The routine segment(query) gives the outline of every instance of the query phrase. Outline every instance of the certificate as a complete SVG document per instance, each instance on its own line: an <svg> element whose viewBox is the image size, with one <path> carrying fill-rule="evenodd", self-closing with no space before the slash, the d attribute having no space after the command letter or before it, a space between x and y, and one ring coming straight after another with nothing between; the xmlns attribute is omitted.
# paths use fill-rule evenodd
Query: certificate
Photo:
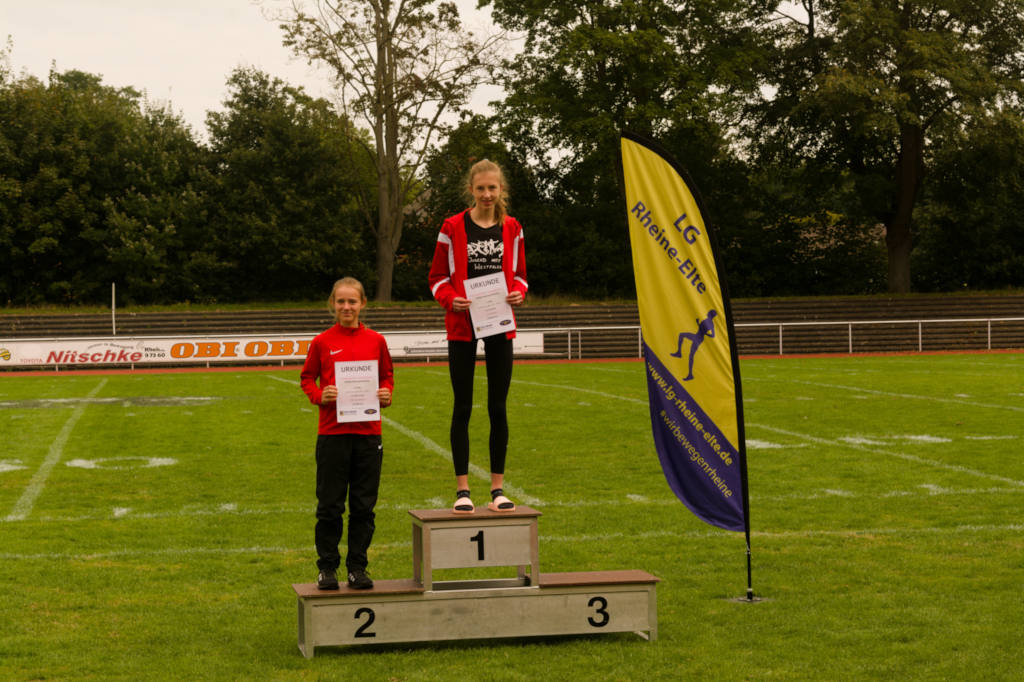
<svg viewBox="0 0 1024 682"><path fill-rule="evenodd" d="M499 272L465 280L466 298L471 301L469 311L476 338L482 338L511 331L516 329L512 308L505 299L508 294L504 274Z"/></svg>
<svg viewBox="0 0 1024 682"><path fill-rule="evenodd" d="M335 385L338 391L336 403L337 419L339 423L352 422L381 421L381 408L377 393L379 387L378 360L334 362Z"/></svg>

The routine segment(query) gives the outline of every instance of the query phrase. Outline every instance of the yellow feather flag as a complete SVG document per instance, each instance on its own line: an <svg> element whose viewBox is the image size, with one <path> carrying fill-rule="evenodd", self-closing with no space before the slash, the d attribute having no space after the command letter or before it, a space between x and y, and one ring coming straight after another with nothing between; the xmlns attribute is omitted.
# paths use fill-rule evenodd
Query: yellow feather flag
<svg viewBox="0 0 1024 682"><path fill-rule="evenodd" d="M730 303L712 229L705 216L700 197L685 171L653 142L625 132L621 138L621 159L648 388L649 406L655 445L666 479L677 497L698 517L713 526L746 533L749 554L749 511L741 388Z"/></svg>

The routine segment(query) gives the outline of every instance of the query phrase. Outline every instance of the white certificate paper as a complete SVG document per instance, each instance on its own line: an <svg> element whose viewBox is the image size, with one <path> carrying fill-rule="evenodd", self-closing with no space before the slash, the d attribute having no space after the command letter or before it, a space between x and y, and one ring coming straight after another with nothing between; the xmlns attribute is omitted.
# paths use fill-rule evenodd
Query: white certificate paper
<svg viewBox="0 0 1024 682"><path fill-rule="evenodd" d="M472 302L469 311L476 338L482 338L515 330L516 326L511 305L505 300L508 293L503 272L499 272L465 280L466 298Z"/></svg>
<svg viewBox="0 0 1024 682"><path fill-rule="evenodd" d="M338 423L352 422L381 421L381 408L377 393L379 387L378 360L334 362L335 385L339 391L336 402L337 418Z"/></svg>

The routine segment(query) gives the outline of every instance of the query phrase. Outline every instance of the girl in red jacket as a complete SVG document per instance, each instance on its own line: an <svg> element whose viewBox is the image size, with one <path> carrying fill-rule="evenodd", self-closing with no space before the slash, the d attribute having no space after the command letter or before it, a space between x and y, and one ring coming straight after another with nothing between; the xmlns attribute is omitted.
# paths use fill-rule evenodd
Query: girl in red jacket
<svg viewBox="0 0 1024 682"><path fill-rule="evenodd" d="M346 565L348 586L355 589L370 589L374 584L366 572L368 562L367 553L375 528L374 508L377 500L382 464L381 422L379 412L367 421L338 421L337 399L339 394L335 374L335 362L376 361L378 373L377 398L381 408L391 405L393 382L392 362L384 337L359 323L359 315L367 302L362 283L347 276L335 283L328 301L337 323L313 339L301 372L301 386L311 402L319 406L319 423L316 450L316 493L318 502L314 535L319 567L318 585L319 589L338 589L337 571L340 565L339 546L343 529L343 516L347 497L349 515Z"/></svg>
<svg viewBox="0 0 1024 682"><path fill-rule="evenodd" d="M522 304L528 289L522 225L506 213L506 186L500 166L488 160L482 160L472 166L467 177L467 195L472 201L472 207L446 219L441 227L429 276L432 295L446 311L445 320L448 343L448 361L454 401L450 437L457 491L453 512L466 514L474 512L468 485L469 447L468 426L472 410L473 378L478 344L469 315L470 302L465 293L465 279L503 272L508 292L506 300L512 307ZM485 337L484 344L488 391L489 436L491 498L488 509L501 512L513 512L516 505L504 495L503 484L508 438L506 400L511 381L514 331Z"/></svg>

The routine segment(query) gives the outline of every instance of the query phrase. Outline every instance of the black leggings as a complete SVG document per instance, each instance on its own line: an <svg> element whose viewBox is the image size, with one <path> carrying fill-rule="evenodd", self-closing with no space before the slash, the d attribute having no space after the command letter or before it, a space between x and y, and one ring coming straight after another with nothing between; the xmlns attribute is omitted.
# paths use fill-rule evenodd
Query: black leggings
<svg viewBox="0 0 1024 682"><path fill-rule="evenodd" d="M513 358L513 341L500 334L484 338L485 362L487 375L488 401L487 405L490 422L489 448L491 473L504 474L509 431L506 412L506 401L511 381ZM450 431L450 439L455 472L457 476L467 475L469 467L469 438L468 429L473 403L473 383L476 360L477 341L448 341L448 362L454 400Z"/></svg>

